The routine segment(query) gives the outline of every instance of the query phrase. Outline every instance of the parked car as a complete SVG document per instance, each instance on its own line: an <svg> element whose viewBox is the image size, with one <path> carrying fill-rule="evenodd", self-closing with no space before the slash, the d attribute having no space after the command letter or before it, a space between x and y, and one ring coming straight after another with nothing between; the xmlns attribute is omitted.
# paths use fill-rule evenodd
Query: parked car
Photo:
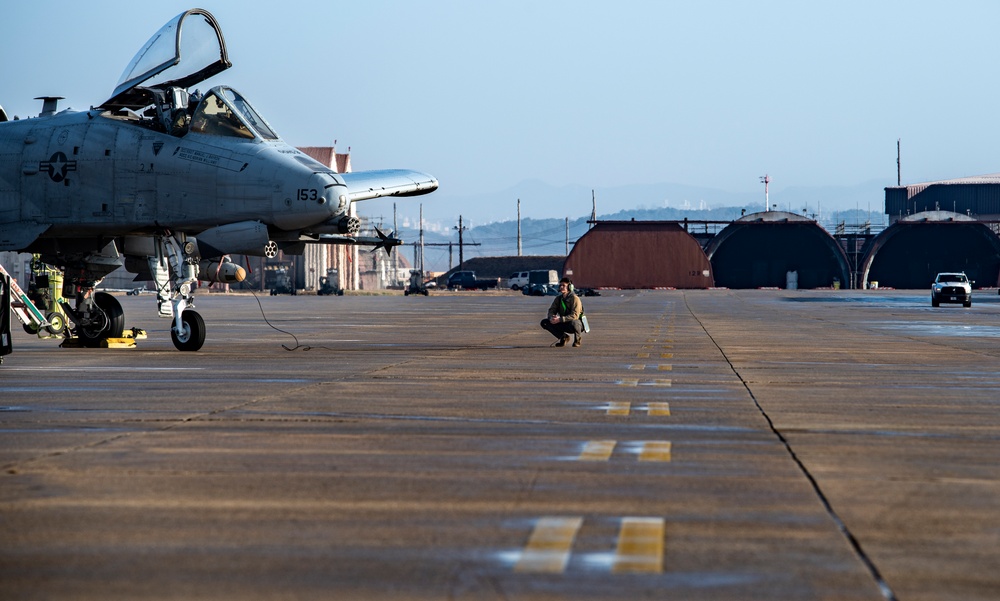
<svg viewBox="0 0 1000 601"><path fill-rule="evenodd" d="M499 288L500 278L484 279L477 279L474 271L457 271L449 276L447 286L449 290L457 289L474 290L484 290L494 288Z"/></svg>
<svg viewBox="0 0 1000 601"><path fill-rule="evenodd" d="M529 282L529 271L520 271L512 274L508 279L507 284L512 290L516 291L526 286Z"/></svg>
<svg viewBox="0 0 1000 601"><path fill-rule="evenodd" d="M940 303L960 303L967 307L971 307L972 301L972 283L963 271L958 273L938 273L931 289L931 302L933 307L938 307Z"/></svg>
<svg viewBox="0 0 1000 601"><path fill-rule="evenodd" d="M522 294L535 296L558 295L558 282L559 278L558 273L554 270L533 270L528 272L528 284L522 287Z"/></svg>

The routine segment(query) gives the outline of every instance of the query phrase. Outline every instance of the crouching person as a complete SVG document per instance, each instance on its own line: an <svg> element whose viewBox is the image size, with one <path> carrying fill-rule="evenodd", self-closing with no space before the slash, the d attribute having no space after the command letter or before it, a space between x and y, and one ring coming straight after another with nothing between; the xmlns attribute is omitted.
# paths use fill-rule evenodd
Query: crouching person
<svg viewBox="0 0 1000 601"><path fill-rule="evenodd" d="M563 278L559 283L559 293L548 310L547 318L540 322L541 327L557 338L556 342L551 345L555 347L563 347L569 342L571 333L574 337L573 347L581 347L584 328L581 318L583 314L583 309L581 300L574 292L573 284L569 278Z"/></svg>

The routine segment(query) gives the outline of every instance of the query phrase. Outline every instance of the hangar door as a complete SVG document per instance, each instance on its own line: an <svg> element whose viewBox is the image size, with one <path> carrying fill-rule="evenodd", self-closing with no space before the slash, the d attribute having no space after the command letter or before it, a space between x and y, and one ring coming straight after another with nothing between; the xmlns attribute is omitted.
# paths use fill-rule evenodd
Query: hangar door
<svg viewBox="0 0 1000 601"><path fill-rule="evenodd" d="M834 239L814 221L789 214L772 212L743 218L727 226L710 244L708 250L717 286L741 289L767 287L785 288L788 283L787 272L795 272L798 288L816 288L833 286L836 281L843 287L849 284L850 271L844 252Z"/></svg>
<svg viewBox="0 0 1000 601"><path fill-rule="evenodd" d="M900 221L887 228L876 240L869 255L866 282L878 281L879 285L902 289L929 289L937 273L964 271L977 287L997 285L1000 268L1000 241L990 228L983 223L972 221L919 222L911 223Z"/></svg>

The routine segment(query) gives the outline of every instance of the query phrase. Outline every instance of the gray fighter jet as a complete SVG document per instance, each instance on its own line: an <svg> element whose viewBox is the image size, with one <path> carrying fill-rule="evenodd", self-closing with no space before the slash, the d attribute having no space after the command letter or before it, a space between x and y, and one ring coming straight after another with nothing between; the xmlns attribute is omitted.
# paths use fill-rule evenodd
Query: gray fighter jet
<svg viewBox="0 0 1000 601"><path fill-rule="evenodd" d="M195 351L203 346L206 325L193 308L193 293L197 280L239 282L246 274L229 256L274 256L278 250L300 255L308 243L357 244L389 249L403 242L376 229L377 237L360 237L360 220L348 215L351 202L387 196L412 196L430 193L439 186L435 177L406 169L338 174L283 141L249 102L233 88L221 85L201 93L191 88L230 67L223 36L214 17L207 10L191 9L168 22L145 44L127 67L110 98L89 111L58 111L57 98L45 97L39 117L10 121L0 107L0 250L39 253L44 262L64 270L66 288L75 290L75 305L63 304L75 333L90 347L123 334L123 308L112 295L94 290L105 276L120 266L158 284L161 312L172 313L172 339L178 350Z"/></svg>

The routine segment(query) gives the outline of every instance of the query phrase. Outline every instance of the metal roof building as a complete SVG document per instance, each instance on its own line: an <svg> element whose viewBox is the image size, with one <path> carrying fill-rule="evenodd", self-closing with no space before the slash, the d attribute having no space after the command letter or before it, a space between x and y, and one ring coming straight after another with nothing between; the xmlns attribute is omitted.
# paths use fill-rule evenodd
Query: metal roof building
<svg viewBox="0 0 1000 601"><path fill-rule="evenodd" d="M577 241L564 263L564 273L572 279L578 288L650 288L663 287L686 288L707 288L713 286L712 266L697 240L676 222L658 221L599 221Z"/></svg>
<svg viewBox="0 0 1000 601"><path fill-rule="evenodd" d="M1000 219L1000 173L992 174L885 188L885 212L889 217L891 223L910 215L930 211L949 211L982 219Z"/></svg>

